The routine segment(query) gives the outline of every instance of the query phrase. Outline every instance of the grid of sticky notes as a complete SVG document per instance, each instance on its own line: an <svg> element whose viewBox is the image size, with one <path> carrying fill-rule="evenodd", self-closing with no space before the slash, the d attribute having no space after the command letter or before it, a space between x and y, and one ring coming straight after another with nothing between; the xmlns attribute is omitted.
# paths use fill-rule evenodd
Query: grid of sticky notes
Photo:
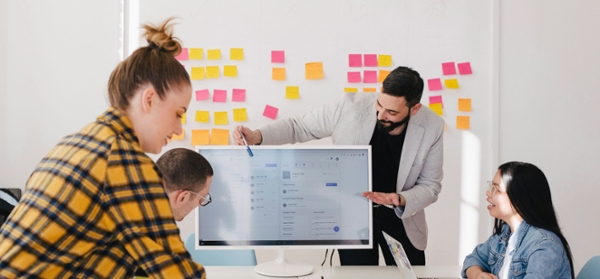
<svg viewBox="0 0 600 279"><path fill-rule="evenodd" d="M429 96L429 108L431 109L440 116L444 116L444 108L442 92L448 92L448 97L453 96L455 92L459 92L460 87L458 79L456 75L460 76L473 74L470 62L462 62L458 63L452 62L443 62L441 65L441 71L444 78L433 78L427 79L427 87L430 92L435 92L440 91L438 95ZM470 115L466 115L472 111L472 98L457 98L457 110L461 115L456 115L456 123L455 128L465 130L470 130ZM442 91L445 89L449 89L449 91Z"/></svg>
<svg viewBox="0 0 600 279"><path fill-rule="evenodd" d="M382 83L390 72L390 69L376 69L379 67L392 67L392 56L388 54L348 54L348 65L350 69L347 71L346 75L348 86L344 88L344 92L356 93L360 91L365 92L377 92L378 87L377 83ZM362 90L355 86L359 86L362 82Z"/></svg>

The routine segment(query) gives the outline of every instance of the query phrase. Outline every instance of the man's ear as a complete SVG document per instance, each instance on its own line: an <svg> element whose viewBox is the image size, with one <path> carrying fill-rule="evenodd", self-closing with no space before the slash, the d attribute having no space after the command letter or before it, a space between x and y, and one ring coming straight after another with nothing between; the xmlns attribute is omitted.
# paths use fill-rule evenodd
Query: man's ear
<svg viewBox="0 0 600 279"><path fill-rule="evenodd" d="M416 115L416 114L422 106L421 102L416 104L411 108L411 114L410 112L411 117Z"/></svg>
<svg viewBox="0 0 600 279"><path fill-rule="evenodd" d="M152 86L148 86L140 93L142 94L140 99L141 103L141 107L142 111L146 113L150 112L151 109L154 104L155 96L157 96L157 92L156 91Z"/></svg>
<svg viewBox="0 0 600 279"><path fill-rule="evenodd" d="M187 202L187 200L189 197L189 193L185 193L187 192L183 190L177 190L177 192L175 196L175 201L177 204L181 204Z"/></svg>

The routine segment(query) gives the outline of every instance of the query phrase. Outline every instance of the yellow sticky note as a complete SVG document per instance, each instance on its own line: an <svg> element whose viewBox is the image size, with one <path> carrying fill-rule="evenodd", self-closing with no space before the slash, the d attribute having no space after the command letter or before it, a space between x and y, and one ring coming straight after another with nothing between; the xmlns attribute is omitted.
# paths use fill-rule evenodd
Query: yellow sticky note
<svg viewBox="0 0 600 279"><path fill-rule="evenodd" d="M243 48L231 48L230 51L230 60L243 60L244 56L244 52Z"/></svg>
<svg viewBox="0 0 600 279"><path fill-rule="evenodd" d="M221 53L220 49L210 49L206 52L208 52L208 60L219 60L221 57Z"/></svg>
<svg viewBox="0 0 600 279"><path fill-rule="evenodd" d="M443 110L442 103L432 103L434 104L429 104L429 108L434 111L437 115L442 116L443 114Z"/></svg>
<svg viewBox="0 0 600 279"><path fill-rule="evenodd" d="M190 48L189 51L189 59L198 60L202 60L203 58L203 49L201 48Z"/></svg>
<svg viewBox="0 0 600 279"><path fill-rule="evenodd" d="M372 93L373 92L377 92L376 88L363 88L363 92L368 92Z"/></svg>
<svg viewBox="0 0 600 279"><path fill-rule="evenodd" d="M459 89L458 79L445 79L444 82L447 88L452 89Z"/></svg>
<svg viewBox="0 0 600 279"><path fill-rule="evenodd" d="M213 145L228 145L229 143L229 130L225 129L221 129L213 128L212 131L210 140L210 144Z"/></svg>
<svg viewBox="0 0 600 279"><path fill-rule="evenodd" d="M209 130L192 130L191 139L191 145L208 145L210 141L208 140L210 139Z"/></svg>
<svg viewBox="0 0 600 279"><path fill-rule="evenodd" d="M286 86L286 98L289 99L299 99L299 86Z"/></svg>
<svg viewBox="0 0 600 279"><path fill-rule="evenodd" d="M358 89L356 88L344 88L344 92L358 93L356 92L358 92Z"/></svg>
<svg viewBox="0 0 600 279"><path fill-rule="evenodd" d="M323 66L322 62L312 62L310 63L306 63L305 70L306 75L306 79L310 80L317 79L321 79L324 77Z"/></svg>
<svg viewBox="0 0 600 279"><path fill-rule="evenodd" d="M214 112L214 124L217 125L227 125L228 123L228 114L225 110L224 112Z"/></svg>
<svg viewBox="0 0 600 279"><path fill-rule="evenodd" d="M224 68L224 76L229 77L236 77L237 75L237 66L235 65L225 65Z"/></svg>
<svg viewBox="0 0 600 279"><path fill-rule="evenodd" d="M194 80L201 80L205 78L205 71L204 67L192 67L191 70L192 71L191 75L191 79Z"/></svg>
<svg viewBox="0 0 600 279"><path fill-rule="evenodd" d="M185 131L183 128L181 134L177 135L178 134L173 134L171 138L173 140L183 140L185 136Z"/></svg>
<svg viewBox="0 0 600 279"><path fill-rule="evenodd" d="M197 110L196 113L195 117L195 121L198 122L208 123L209 121L209 111L203 111Z"/></svg>
<svg viewBox="0 0 600 279"><path fill-rule="evenodd" d="M391 72L387 70L379 70L378 81L380 83L382 83L389 74Z"/></svg>
<svg viewBox="0 0 600 279"><path fill-rule="evenodd" d="M385 66L392 66L392 56L390 55L379 54L378 57L378 63L380 67Z"/></svg>
<svg viewBox="0 0 600 279"><path fill-rule="evenodd" d="M218 78L220 75L219 66L206 66L206 77L209 78Z"/></svg>
<svg viewBox="0 0 600 279"><path fill-rule="evenodd" d="M236 108L238 109L233 109L233 116L234 122L243 122L247 121L247 113L246 108Z"/></svg>
<svg viewBox="0 0 600 279"><path fill-rule="evenodd" d="M458 110L461 111L469 112L472 111L471 103L471 99L469 98L459 98L458 101Z"/></svg>
<svg viewBox="0 0 600 279"><path fill-rule="evenodd" d="M457 116L456 128L458 129L462 129L469 130L470 128L470 117L468 116Z"/></svg>
<svg viewBox="0 0 600 279"><path fill-rule="evenodd" d="M180 119L182 125L185 124L186 124L186 117L187 113L184 113Z"/></svg>
<svg viewBox="0 0 600 279"><path fill-rule="evenodd" d="M280 80L282 81L286 79L286 68L272 68L272 80Z"/></svg>

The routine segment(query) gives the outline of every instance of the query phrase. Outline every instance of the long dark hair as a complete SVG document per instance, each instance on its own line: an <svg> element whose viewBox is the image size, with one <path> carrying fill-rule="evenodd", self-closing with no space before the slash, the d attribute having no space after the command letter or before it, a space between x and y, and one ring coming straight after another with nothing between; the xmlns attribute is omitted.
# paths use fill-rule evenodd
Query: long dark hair
<svg viewBox="0 0 600 279"><path fill-rule="evenodd" d="M571 251L568 243L561 231L557 220L551 197L550 187L546 177L542 171L533 164L521 162L509 162L499 166L500 175L506 186L506 192L513 207L520 216L530 225L550 231L559 237L563 245L569 261L571 269L571 277L575 278ZM496 217L494 227L494 234L500 234L504 222Z"/></svg>

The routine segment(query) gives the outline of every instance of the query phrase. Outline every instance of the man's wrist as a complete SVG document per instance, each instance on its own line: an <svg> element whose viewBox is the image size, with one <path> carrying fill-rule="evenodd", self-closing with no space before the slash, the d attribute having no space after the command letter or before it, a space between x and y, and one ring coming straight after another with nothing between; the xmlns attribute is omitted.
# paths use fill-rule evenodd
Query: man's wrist
<svg viewBox="0 0 600 279"><path fill-rule="evenodd" d="M402 195L401 194L397 194L399 202L399 206L398 204L399 207L404 207L406 205L406 201Z"/></svg>

